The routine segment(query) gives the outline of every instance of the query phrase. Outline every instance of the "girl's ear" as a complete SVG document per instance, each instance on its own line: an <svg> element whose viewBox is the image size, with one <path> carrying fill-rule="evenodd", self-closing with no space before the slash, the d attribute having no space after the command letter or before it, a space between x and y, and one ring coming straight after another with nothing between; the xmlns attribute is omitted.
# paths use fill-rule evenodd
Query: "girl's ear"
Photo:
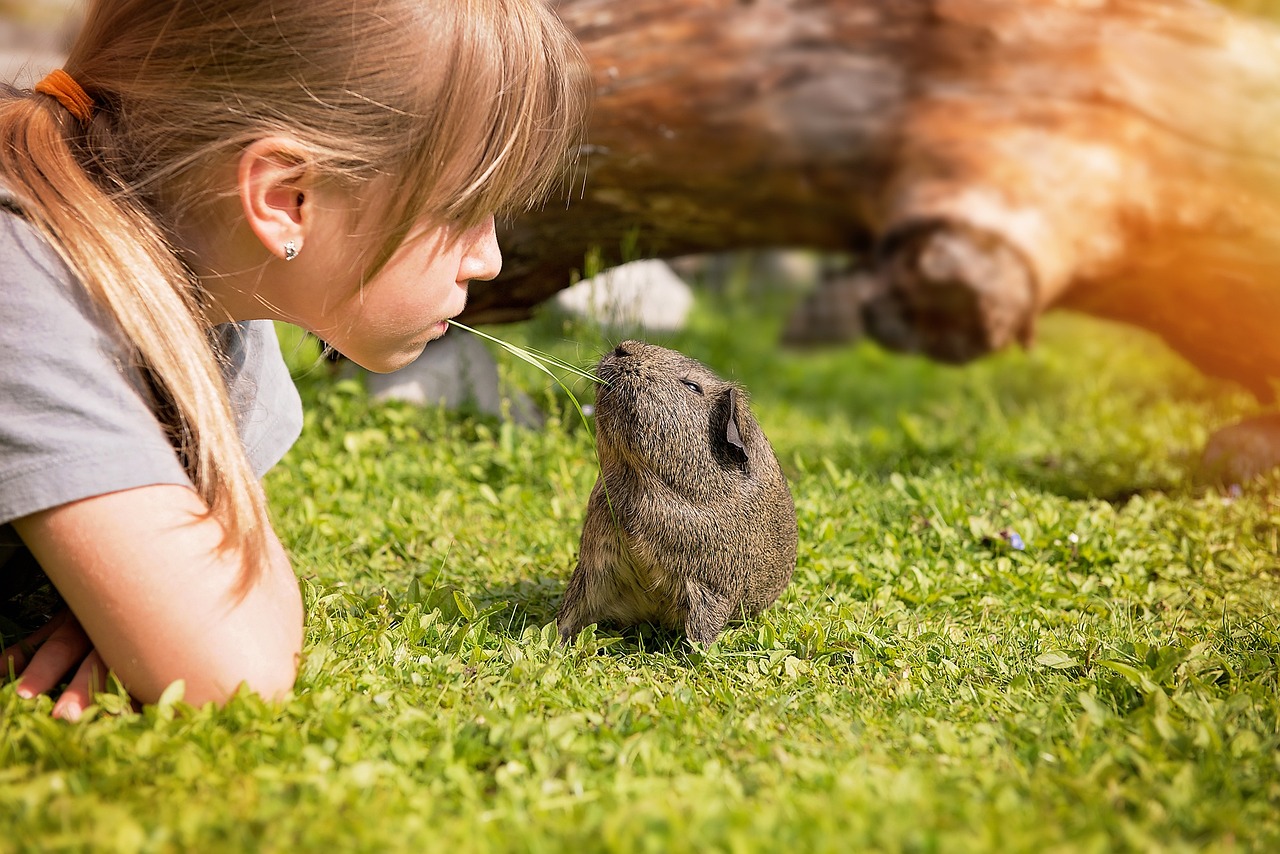
<svg viewBox="0 0 1280 854"><path fill-rule="evenodd" d="M240 155L237 172L237 185L243 213L250 228L270 254L289 261L303 248L315 214L315 205L310 197L314 186L305 164L308 160L305 149L295 141L284 137L266 137L249 144Z"/></svg>

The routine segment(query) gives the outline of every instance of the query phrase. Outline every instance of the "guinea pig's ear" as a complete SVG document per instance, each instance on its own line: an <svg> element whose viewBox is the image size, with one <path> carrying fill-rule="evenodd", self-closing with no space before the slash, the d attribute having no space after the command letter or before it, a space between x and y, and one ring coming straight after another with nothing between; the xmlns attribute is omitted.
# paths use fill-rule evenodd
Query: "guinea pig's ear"
<svg viewBox="0 0 1280 854"><path fill-rule="evenodd" d="M732 455L744 464L748 461L748 455L738 422L739 418L739 402L736 390L731 386L727 391L728 413L725 438Z"/></svg>

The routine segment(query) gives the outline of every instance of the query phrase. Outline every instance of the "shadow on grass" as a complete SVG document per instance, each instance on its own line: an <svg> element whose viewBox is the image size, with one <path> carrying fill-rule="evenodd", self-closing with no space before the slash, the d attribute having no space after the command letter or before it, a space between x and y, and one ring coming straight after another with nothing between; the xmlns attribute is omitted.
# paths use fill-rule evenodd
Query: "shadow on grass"
<svg viewBox="0 0 1280 854"><path fill-rule="evenodd" d="M29 552L23 550L5 564L3 573L0 573L0 647L6 647L28 636L49 622L53 616L65 607L62 598Z"/></svg>
<svg viewBox="0 0 1280 854"><path fill-rule="evenodd" d="M563 582L544 579L533 581L522 580L509 584L487 586L476 602L490 608L503 603L506 607L490 620L489 632L517 639L530 627L537 629L555 621L557 610L568 580L567 575ZM627 627L605 624L597 627L596 638L618 639L608 649L620 654L643 653L679 654L690 651L681 632L649 624Z"/></svg>
<svg viewBox="0 0 1280 854"><path fill-rule="evenodd" d="M1189 454L1174 454L1169 457L1170 468L1157 472L1133 470L1129 460L1109 459L1063 461L1053 458L1005 461L998 469L1003 475L1031 490L1053 494L1072 500L1098 500L1119 506L1138 496L1160 495L1183 498L1202 494L1211 487L1197 478L1195 462Z"/></svg>

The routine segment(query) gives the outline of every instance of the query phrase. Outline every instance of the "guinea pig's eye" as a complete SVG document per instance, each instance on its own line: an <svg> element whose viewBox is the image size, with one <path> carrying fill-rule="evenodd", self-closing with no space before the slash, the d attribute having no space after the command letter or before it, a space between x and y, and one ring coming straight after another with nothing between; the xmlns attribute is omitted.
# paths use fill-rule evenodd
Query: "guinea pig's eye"
<svg viewBox="0 0 1280 854"><path fill-rule="evenodd" d="M684 378L681 382L686 387L699 395L703 395L703 389L698 383Z"/></svg>

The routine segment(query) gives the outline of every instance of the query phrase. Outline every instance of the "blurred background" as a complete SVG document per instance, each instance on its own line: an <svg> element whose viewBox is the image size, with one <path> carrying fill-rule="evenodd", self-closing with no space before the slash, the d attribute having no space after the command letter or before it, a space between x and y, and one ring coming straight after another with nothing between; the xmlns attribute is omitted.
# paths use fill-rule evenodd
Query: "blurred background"
<svg viewBox="0 0 1280 854"><path fill-rule="evenodd" d="M79 17L78 10L81 4L73 0L0 0L0 79L22 87L29 87L42 75L57 66L74 33Z"/></svg>

